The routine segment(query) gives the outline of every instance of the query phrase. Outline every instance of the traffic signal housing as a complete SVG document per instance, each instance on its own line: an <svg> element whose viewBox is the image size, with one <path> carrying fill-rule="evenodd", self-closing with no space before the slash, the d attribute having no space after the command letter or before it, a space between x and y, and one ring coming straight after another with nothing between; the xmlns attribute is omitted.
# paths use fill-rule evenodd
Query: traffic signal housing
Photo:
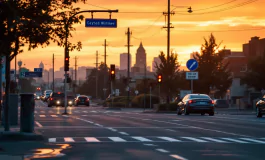
<svg viewBox="0 0 265 160"><path fill-rule="evenodd" d="M69 61L70 57L65 57L65 70L63 71L69 71Z"/></svg>
<svg viewBox="0 0 265 160"><path fill-rule="evenodd" d="M111 81L114 81L115 79L115 65L112 64L110 68L110 77Z"/></svg>
<svg viewBox="0 0 265 160"><path fill-rule="evenodd" d="M157 78L157 82L160 83L162 83L162 74L158 74Z"/></svg>

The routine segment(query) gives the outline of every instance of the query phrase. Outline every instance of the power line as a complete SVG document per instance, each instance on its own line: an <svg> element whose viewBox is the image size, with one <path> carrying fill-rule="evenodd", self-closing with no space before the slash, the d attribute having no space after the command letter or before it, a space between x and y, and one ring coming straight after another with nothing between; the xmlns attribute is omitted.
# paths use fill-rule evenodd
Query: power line
<svg viewBox="0 0 265 160"><path fill-rule="evenodd" d="M244 2L243 2L229 7L213 11L206 12L196 13L190 14L193 15L199 15L208 14L221 12L229 10L236 8L237 8L253 3L259 0L249 0ZM179 12L175 12L176 14L183 15L190 15L188 14L187 14Z"/></svg>
<svg viewBox="0 0 265 160"><path fill-rule="evenodd" d="M230 29L224 30L210 30L206 31L200 30L202 31L196 30L176 30L179 31L196 32L233 32L248 31L261 30L265 30L265 27L261 28L252 28L244 29L240 29L228 30Z"/></svg>
<svg viewBox="0 0 265 160"><path fill-rule="evenodd" d="M155 23L159 20L160 20L160 18L164 15L161 15L153 21L152 24L151 24L146 28L139 32L140 31L136 32L138 31L133 31L135 32L139 34L140 34L147 31L149 29L154 26Z"/></svg>
<svg viewBox="0 0 265 160"><path fill-rule="evenodd" d="M89 3L87 3L88 5L96 7L103 9L110 10L109 8L104 7L97 5Z"/></svg>

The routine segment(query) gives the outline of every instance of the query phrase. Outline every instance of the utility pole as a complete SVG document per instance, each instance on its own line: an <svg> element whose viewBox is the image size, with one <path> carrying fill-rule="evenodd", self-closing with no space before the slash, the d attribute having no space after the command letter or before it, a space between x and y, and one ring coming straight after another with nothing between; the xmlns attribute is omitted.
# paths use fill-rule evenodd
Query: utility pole
<svg viewBox="0 0 265 160"><path fill-rule="evenodd" d="M16 77L17 71L17 54L15 57L15 69L14 74L15 78L16 90L18 89L17 80L17 75ZM1 77L2 79L2 76Z"/></svg>
<svg viewBox="0 0 265 160"><path fill-rule="evenodd" d="M104 42L103 47L104 45L104 83L103 87L104 93L104 101L106 98L106 94L105 96L106 88L106 81L107 67L106 56L107 58L106 47L108 46L105 38Z"/></svg>
<svg viewBox="0 0 265 160"><path fill-rule="evenodd" d="M167 26L162 27L167 29L167 61L169 60L170 50L170 29L175 27L171 26L170 20L170 16L173 15L174 15L175 12L173 10L171 13L170 8L170 0L168 0L168 10L167 12L163 12L163 16L164 14L167 19Z"/></svg>
<svg viewBox="0 0 265 160"><path fill-rule="evenodd" d="M146 89L147 91L146 86L146 62L144 65L145 68L144 73L144 109L145 111L146 101Z"/></svg>
<svg viewBox="0 0 265 160"><path fill-rule="evenodd" d="M52 90L54 93L54 62L55 58L54 57L54 52L53 54L52 60L52 64L53 68L52 66L53 70L53 79L52 82L53 80L52 85Z"/></svg>
<svg viewBox="0 0 265 160"><path fill-rule="evenodd" d="M130 49L131 45L130 44L130 40L132 33L130 30L130 29L129 27L127 33L126 31L127 38L127 42L128 56L128 60L127 75L127 87L128 91L127 98L127 107L129 107L130 101L130 86L129 88L130 80Z"/></svg>
<svg viewBox="0 0 265 160"><path fill-rule="evenodd" d="M75 66L74 64L75 68L75 76L74 80L75 78L74 83L74 87L73 85L74 92L75 94L75 90L77 83L77 59L78 59L76 55L74 59L75 59Z"/></svg>
<svg viewBox="0 0 265 160"><path fill-rule="evenodd" d="M98 54L99 56L98 51L96 51L96 64L95 62L96 66L96 99L98 96L98 63L99 65L98 60Z"/></svg>

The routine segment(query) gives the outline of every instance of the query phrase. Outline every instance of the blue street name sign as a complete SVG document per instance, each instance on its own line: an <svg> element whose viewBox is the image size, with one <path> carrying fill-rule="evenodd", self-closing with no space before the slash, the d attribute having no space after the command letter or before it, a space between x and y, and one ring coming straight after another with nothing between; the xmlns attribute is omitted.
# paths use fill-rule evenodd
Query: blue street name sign
<svg viewBox="0 0 265 160"><path fill-rule="evenodd" d="M32 77L30 78L38 77L42 77L42 72L23 72L25 73L25 77Z"/></svg>
<svg viewBox="0 0 265 160"><path fill-rule="evenodd" d="M34 72L43 72L43 69L41 68L34 68Z"/></svg>
<svg viewBox="0 0 265 160"><path fill-rule="evenodd" d="M197 60L193 59L189 59L186 64L186 67L191 71L193 71L197 69L198 68L198 64Z"/></svg>
<svg viewBox="0 0 265 160"><path fill-rule="evenodd" d="M85 27L89 27L102 28L117 28L117 19L88 19L88 17L85 21Z"/></svg>

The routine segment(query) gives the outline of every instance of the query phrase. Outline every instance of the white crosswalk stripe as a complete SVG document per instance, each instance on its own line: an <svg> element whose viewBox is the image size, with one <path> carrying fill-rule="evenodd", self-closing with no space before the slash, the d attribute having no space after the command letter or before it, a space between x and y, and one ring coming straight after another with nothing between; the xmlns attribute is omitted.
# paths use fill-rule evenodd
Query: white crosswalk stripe
<svg viewBox="0 0 265 160"><path fill-rule="evenodd" d="M183 138L194 141L199 142L207 142L207 141L196 138L190 137L181 137Z"/></svg>
<svg viewBox="0 0 265 160"><path fill-rule="evenodd" d="M51 117L59 117L56 115L51 115Z"/></svg>
<svg viewBox="0 0 265 160"><path fill-rule="evenodd" d="M41 117L46 117L46 115L38 115Z"/></svg>
<svg viewBox="0 0 265 160"><path fill-rule="evenodd" d="M97 138L93 137L85 137L85 140L88 142L100 142Z"/></svg>
<svg viewBox="0 0 265 160"><path fill-rule="evenodd" d="M165 142L172 143L176 142L177 143L188 143L192 142L197 143L205 142L212 143L233 143L260 144L265 144L265 141L262 141L261 138L227 138L207 137L200 137L200 139L197 137L160 137L162 136L158 137L153 136L149 137L129 136L122 136L120 137L70 137L54 138L50 138L49 137L48 142L53 143L62 143L66 142L69 143L88 142L86 143L95 142L125 142L123 143L130 142L150 142L154 143L159 142Z"/></svg>
<svg viewBox="0 0 265 160"><path fill-rule="evenodd" d="M234 142L241 143L250 143L245 141L229 138L222 138L222 139Z"/></svg>
<svg viewBox="0 0 265 160"><path fill-rule="evenodd" d="M225 141L213 138L207 137L201 137L201 138L211 141L221 143L228 143Z"/></svg>
<svg viewBox="0 0 265 160"><path fill-rule="evenodd" d="M119 137L107 137L110 139L115 142L125 142L127 141Z"/></svg>
<svg viewBox="0 0 265 160"><path fill-rule="evenodd" d="M167 141L174 142L179 142L181 141L173 138L167 137L157 137L159 138Z"/></svg>
<svg viewBox="0 0 265 160"><path fill-rule="evenodd" d="M265 141L257 140L249 138L240 138L240 139L252 142L265 144Z"/></svg>
<svg viewBox="0 0 265 160"><path fill-rule="evenodd" d="M131 137L133 138L140 141L145 142L151 142L152 140L142 137Z"/></svg>

